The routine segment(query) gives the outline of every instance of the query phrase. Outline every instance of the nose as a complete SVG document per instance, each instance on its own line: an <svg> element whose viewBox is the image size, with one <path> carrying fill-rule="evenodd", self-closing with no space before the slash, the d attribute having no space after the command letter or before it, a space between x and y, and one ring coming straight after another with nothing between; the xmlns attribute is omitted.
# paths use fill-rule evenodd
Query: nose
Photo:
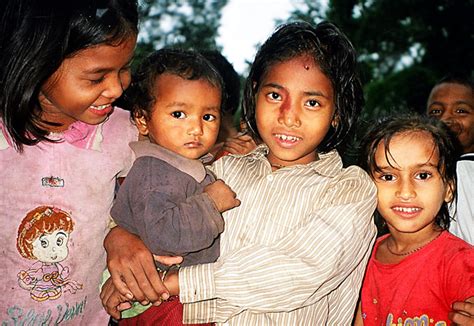
<svg viewBox="0 0 474 326"><path fill-rule="evenodd" d="M283 102L279 109L279 113L278 122L285 125L285 126L290 128L299 127L301 126L301 121L299 115L299 110L297 106L298 105L293 104L288 100Z"/></svg>
<svg viewBox="0 0 474 326"><path fill-rule="evenodd" d="M404 200L408 200L416 197L416 192L414 187L411 181L407 180L401 180L398 188L396 192L396 197L401 199Z"/></svg>
<svg viewBox="0 0 474 326"><path fill-rule="evenodd" d="M444 121L448 121L453 119L453 116L450 109L445 109L447 110L444 110L439 118Z"/></svg>
<svg viewBox="0 0 474 326"><path fill-rule="evenodd" d="M107 83L106 88L102 94L106 97L110 99L114 100L120 97L125 89L129 86L131 80L130 71L124 71L117 74L118 75L109 78Z"/></svg>
<svg viewBox="0 0 474 326"><path fill-rule="evenodd" d="M188 135L197 136L199 136L203 134L203 127L202 120L200 119L190 119L189 121L188 130L188 132L187 130Z"/></svg>

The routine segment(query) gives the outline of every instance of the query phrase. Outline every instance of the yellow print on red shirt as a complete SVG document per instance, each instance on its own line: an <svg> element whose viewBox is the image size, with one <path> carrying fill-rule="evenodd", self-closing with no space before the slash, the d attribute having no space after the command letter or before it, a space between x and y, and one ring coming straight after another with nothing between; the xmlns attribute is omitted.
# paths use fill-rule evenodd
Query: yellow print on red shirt
<svg viewBox="0 0 474 326"><path fill-rule="evenodd" d="M445 326L448 324L444 321L435 321L427 316L428 315L422 315L418 317L408 317L404 319L401 317L397 318L396 322L392 319L394 319L393 314L388 314L386 321L386 326Z"/></svg>

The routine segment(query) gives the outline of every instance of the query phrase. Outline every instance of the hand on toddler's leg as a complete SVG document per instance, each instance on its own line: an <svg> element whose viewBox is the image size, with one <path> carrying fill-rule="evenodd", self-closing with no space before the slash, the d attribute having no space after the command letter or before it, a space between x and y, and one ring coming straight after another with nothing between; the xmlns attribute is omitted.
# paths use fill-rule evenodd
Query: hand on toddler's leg
<svg viewBox="0 0 474 326"><path fill-rule="evenodd" d="M117 291L123 296L130 300L134 299L144 305L150 303L157 303L167 299L169 295L168 291L161 281L155 266L152 254L147 248L139 237L117 226L112 229L107 236L104 243L107 253L107 263L112 279Z"/></svg>

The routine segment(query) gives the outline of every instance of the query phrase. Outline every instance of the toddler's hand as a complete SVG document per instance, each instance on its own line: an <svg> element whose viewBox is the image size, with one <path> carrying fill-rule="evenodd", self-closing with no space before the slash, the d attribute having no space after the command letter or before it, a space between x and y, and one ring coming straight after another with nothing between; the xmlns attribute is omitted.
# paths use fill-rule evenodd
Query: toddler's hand
<svg viewBox="0 0 474 326"><path fill-rule="evenodd" d="M240 205L240 200L236 199L236 195L229 186L225 184L223 180L218 180L208 185L204 188L204 192L208 194L209 197L213 200L216 207L219 212L223 212L230 209Z"/></svg>

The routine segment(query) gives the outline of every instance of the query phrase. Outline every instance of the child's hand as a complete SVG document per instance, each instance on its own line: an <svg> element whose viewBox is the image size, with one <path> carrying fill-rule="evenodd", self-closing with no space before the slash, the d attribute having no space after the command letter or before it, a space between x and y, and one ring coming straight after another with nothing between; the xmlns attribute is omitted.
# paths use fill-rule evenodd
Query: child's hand
<svg viewBox="0 0 474 326"><path fill-rule="evenodd" d="M101 301L104 308L108 314L112 317L117 320L121 318L121 311L131 308L131 304L129 301L129 299L122 295L115 287L111 278L109 278L104 284L101 291L100 296Z"/></svg>
<svg viewBox="0 0 474 326"><path fill-rule="evenodd" d="M222 151L224 151L233 154L238 154L243 155L248 153L255 149L257 145L251 136L246 134L234 137L227 138L223 146Z"/></svg>
<svg viewBox="0 0 474 326"><path fill-rule="evenodd" d="M153 255L154 260L158 262L163 265L168 266L177 265L182 263L183 259L183 257L179 256L163 256Z"/></svg>
<svg viewBox="0 0 474 326"><path fill-rule="evenodd" d="M150 302L155 303L168 299L169 295L168 291L161 281L155 266L152 255L141 240L136 236L117 226L111 230L104 241L104 245L107 252L107 264L115 287L118 292L129 300L134 299L144 305Z"/></svg>
<svg viewBox="0 0 474 326"><path fill-rule="evenodd" d="M452 307L453 311L449 313L449 317L451 321L457 325L470 326L474 326L474 295L463 302L455 302Z"/></svg>
<svg viewBox="0 0 474 326"><path fill-rule="evenodd" d="M216 207L219 212L223 212L230 209L240 205L240 200L236 199L236 195L229 186L225 184L223 180L218 180L208 185L204 188L204 192L208 194L209 197L213 200Z"/></svg>

